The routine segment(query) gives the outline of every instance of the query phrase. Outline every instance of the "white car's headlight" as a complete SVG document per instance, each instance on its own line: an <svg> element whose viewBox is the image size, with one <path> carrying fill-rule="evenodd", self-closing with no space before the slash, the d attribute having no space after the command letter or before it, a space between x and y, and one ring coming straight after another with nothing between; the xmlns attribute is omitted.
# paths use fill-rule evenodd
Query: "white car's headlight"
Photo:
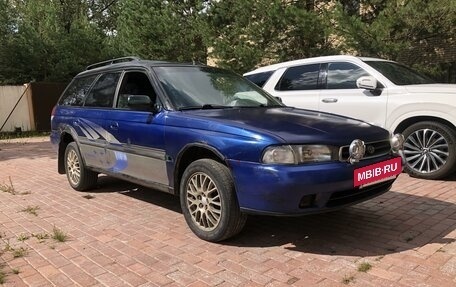
<svg viewBox="0 0 456 287"><path fill-rule="evenodd" d="M286 145L282 146L273 146L269 147L264 151L262 159L263 163L272 164L294 164L314 162L318 162L331 161L337 159L337 151L333 148L329 146L323 145Z"/></svg>

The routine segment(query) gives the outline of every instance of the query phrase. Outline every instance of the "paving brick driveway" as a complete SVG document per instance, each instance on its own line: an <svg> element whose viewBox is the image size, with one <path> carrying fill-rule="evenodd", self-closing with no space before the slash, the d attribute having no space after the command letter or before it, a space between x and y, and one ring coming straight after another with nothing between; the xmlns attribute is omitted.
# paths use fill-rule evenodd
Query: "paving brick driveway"
<svg viewBox="0 0 456 287"><path fill-rule="evenodd" d="M0 183L5 191L11 178L15 194L0 191L0 264L6 286L265 286L456 286L456 177L445 181L428 181L413 179L402 173L390 192L367 202L334 213L294 218L280 218L251 216L244 231L238 237L220 244L207 243L197 238L189 231L181 214L177 198L110 178L101 177L98 189L90 192L77 192L70 188L64 175L57 175L55 155L46 137L26 140L0 142ZM54 229L68 234L68 239L62 243L53 239Z"/></svg>

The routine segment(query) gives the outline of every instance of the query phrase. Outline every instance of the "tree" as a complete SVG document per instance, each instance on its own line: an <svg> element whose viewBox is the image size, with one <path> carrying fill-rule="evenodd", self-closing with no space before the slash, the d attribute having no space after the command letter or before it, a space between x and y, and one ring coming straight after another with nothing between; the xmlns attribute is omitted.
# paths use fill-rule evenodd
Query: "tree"
<svg viewBox="0 0 456 287"><path fill-rule="evenodd" d="M118 28L116 40L120 53L126 55L136 55L145 58L158 60L179 61L196 61L205 63L207 56L207 46L205 42L207 31L207 26L205 9L207 4L206 1L188 0L184 1L178 0L171 0L167 1L159 0L124 0L119 7L120 11L118 22Z"/></svg>
<svg viewBox="0 0 456 287"><path fill-rule="evenodd" d="M392 1L369 0L361 2L360 13L348 13L341 4L337 7L335 15L338 35L344 40L345 50L356 50L360 55L372 56L401 61L413 66L414 65L422 69L427 65L442 59L443 51L447 46L455 44L456 26L456 2L441 0L422 0Z"/></svg>
<svg viewBox="0 0 456 287"><path fill-rule="evenodd" d="M15 16L6 19L9 28L0 34L2 45L0 49L0 82L4 84L12 84L33 81L68 81L77 73L84 69L86 65L103 59L112 52L106 46L107 40L106 27L99 26L98 22L107 23L95 20L95 6L90 6L89 1L81 0L51 0L47 1L37 0L2 0L0 7L2 14L1 21L5 21L4 13ZM90 3L101 5L102 1L90 1Z"/></svg>
<svg viewBox="0 0 456 287"><path fill-rule="evenodd" d="M226 0L213 2L209 11L210 26L213 27L212 34L212 41L210 45L213 49L211 55L217 59L219 65L241 72L249 70L258 65L332 53L336 52L331 45L330 40L329 20L326 16L326 10L317 8L313 1L293 1L271 0L237 1Z"/></svg>

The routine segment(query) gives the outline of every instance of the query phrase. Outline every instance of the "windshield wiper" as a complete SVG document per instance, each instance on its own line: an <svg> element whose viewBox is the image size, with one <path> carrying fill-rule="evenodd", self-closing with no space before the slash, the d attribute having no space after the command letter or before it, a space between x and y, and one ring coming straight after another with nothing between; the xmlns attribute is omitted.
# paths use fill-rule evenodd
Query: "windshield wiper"
<svg viewBox="0 0 456 287"><path fill-rule="evenodd" d="M216 105L210 104L203 104L205 105L197 106L190 106L182 107L178 109L180 111L185 110L189 110L206 109L221 109L234 108L231 106Z"/></svg>
<svg viewBox="0 0 456 287"><path fill-rule="evenodd" d="M279 104L271 105L260 104L258 105L254 105L238 106L234 106L234 108L271 108L284 107L284 105L277 105Z"/></svg>

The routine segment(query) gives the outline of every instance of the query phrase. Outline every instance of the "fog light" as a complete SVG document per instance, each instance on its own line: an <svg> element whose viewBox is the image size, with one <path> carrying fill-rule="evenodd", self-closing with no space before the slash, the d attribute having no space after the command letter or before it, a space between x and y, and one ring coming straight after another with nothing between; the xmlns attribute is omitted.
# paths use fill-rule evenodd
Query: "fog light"
<svg viewBox="0 0 456 287"><path fill-rule="evenodd" d="M313 206L314 204L315 198L315 194L313 194L309 195L303 196L299 204L299 208L308 208Z"/></svg>
<svg viewBox="0 0 456 287"><path fill-rule="evenodd" d="M391 141L391 148L393 152L397 152L401 150L403 150L404 146L405 139L403 135L401 134L396 134L392 136Z"/></svg>
<svg viewBox="0 0 456 287"><path fill-rule="evenodd" d="M349 153L350 155L349 160L352 164L359 161L361 159L362 159L365 153L366 149L365 143L362 141L358 139L354 140L353 140L349 147Z"/></svg>

